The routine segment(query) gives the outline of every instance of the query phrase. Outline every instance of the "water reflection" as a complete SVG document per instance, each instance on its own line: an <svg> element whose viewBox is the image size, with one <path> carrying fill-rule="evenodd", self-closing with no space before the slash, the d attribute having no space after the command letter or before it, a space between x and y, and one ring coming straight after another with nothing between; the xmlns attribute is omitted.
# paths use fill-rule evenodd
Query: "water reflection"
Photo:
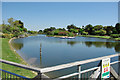
<svg viewBox="0 0 120 80"><path fill-rule="evenodd" d="M76 44L78 42L74 41L67 41L67 44L70 44L72 46Z"/></svg>
<svg viewBox="0 0 120 80"><path fill-rule="evenodd" d="M23 43L18 43L12 42L11 45L17 50L21 50L23 47L24 46Z"/></svg>
<svg viewBox="0 0 120 80"><path fill-rule="evenodd" d="M77 44L82 44L80 43L87 45L85 46L90 47L95 46L97 48L105 47L110 49L115 48L113 49L117 52L120 52L120 42L99 42L95 41L97 42L88 41L84 42L78 41L71 41L67 40L69 41L56 41L53 43L67 43L69 45L73 46ZM23 43L18 43L12 42L12 46L17 50L21 50L23 47L24 46ZM40 43L40 57L42 53L41 49L42 47L42 43Z"/></svg>
<svg viewBox="0 0 120 80"><path fill-rule="evenodd" d="M109 49L113 48L115 48L113 49L117 52L120 52L120 43L118 42L85 42L86 46L91 47L89 46L102 47L111 48Z"/></svg>
<svg viewBox="0 0 120 80"><path fill-rule="evenodd" d="M42 43L40 43L40 65L42 65Z"/></svg>
<svg viewBox="0 0 120 80"><path fill-rule="evenodd" d="M90 47L94 46L99 48L103 47L110 48L110 49L113 48L115 48L113 49L117 52L120 52L120 42L94 42L88 41L86 42L82 42L84 44L88 47ZM67 44L73 46L73 45L81 43L81 42L71 41L67 41Z"/></svg>

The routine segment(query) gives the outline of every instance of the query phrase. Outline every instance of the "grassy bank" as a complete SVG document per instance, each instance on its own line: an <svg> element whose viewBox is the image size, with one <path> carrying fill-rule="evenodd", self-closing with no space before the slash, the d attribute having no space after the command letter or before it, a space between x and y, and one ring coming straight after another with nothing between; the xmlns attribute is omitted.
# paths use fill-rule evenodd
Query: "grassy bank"
<svg viewBox="0 0 120 80"><path fill-rule="evenodd" d="M92 35L77 35L80 37L90 37L95 38L108 39L118 41L120 41L120 38L113 38L109 36L104 36ZM67 37L69 36L65 36L55 35L47 35L47 37Z"/></svg>
<svg viewBox="0 0 120 80"><path fill-rule="evenodd" d="M5 38L0 38L2 41L2 58L1 56L2 59L14 62L26 65L29 65L15 52L14 52L10 46L9 41L9 39ZM26 77L33 78L35 75L36 74L31 71L24 69L9 65L5 64L2 64L2 69L5 70L18 74Z"/></svg>
<svg viewBox="0 0 120 80"><path fill-rule="evenodd" d="M120 38L112 38L109 36L103 36L91 35L79 35L77 36L84 37L89 37L96 38L109 39L117 41L120 41Z"/></svg>

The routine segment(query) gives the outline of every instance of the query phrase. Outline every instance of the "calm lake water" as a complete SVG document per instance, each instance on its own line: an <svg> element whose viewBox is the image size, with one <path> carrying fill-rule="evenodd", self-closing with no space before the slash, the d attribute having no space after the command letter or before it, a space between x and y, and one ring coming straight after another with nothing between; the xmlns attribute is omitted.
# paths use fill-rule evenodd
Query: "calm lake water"
<svg viewBox="0 0 120 80"><path fill-rule="evenodd" d="M115 54L119 52L120 52L120 43L119 41L115 41L103 39L96 38L78 37L77 37L74 39L63 39L51 37L45 37L45 35L39 35L35 36L32 36L24 38L16 39L12 41L12 45L17 51L22 58L28 63L33 66L42 68L52 66L68 63L78 61L94 58L100 57L108 55ZM53 77L61 76L65 74L71 73L77 71L77 67L72 67L74 68L66 69L62 70L53 72L47 74L48 76ZM89 67L97 66L97 64L92 63L90 64L87 65L89 66L83 65L82 69L91 68ZM113 58L111 61L117 60L119 58Z"/></svg>

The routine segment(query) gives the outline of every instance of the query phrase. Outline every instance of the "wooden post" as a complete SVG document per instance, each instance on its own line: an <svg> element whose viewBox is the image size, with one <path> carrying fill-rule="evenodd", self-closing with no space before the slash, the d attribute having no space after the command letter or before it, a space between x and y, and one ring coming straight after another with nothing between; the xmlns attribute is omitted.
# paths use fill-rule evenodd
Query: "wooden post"
<svg viewBox="0 0 120 80"><path fill-rule="evenodd" d="M79 75L78 76L78 80L80 80L81 76L81 72L80 74L81 70L81 66L79 65L78 64L78 69Z"/></svg>

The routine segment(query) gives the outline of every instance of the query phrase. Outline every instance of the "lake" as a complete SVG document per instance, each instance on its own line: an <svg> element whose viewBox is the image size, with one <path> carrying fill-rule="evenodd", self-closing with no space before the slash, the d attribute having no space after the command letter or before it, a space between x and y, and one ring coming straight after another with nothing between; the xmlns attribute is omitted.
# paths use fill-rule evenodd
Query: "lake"
<svg viewBox="0 0 120 80"><path fill-rule="evenodd" d="M41 68L58 65L72 62L84 60L94 58L105 56L118 53L119 51L120 53L120 42L118 41L114 41L105 39L95 38L81 37L77 37L74 39L63 39L51 37L47 37L44 35L38 35L36 36L31 36L29 37L16 39L12 41L12 46L16 49L18 54L29 64L32 66ZM56 77L61 76L65 74L71 73L77 71L77 67L72 67L74 68L66 69L49 73L47 73L47 75L53 78ZM87 64L90 66L83 65L82 69L91 68L89 67L97 66L98 62L97 63L96 65L95 63ZM117 58L113 58L112 61L119 59Z"/></svg>

